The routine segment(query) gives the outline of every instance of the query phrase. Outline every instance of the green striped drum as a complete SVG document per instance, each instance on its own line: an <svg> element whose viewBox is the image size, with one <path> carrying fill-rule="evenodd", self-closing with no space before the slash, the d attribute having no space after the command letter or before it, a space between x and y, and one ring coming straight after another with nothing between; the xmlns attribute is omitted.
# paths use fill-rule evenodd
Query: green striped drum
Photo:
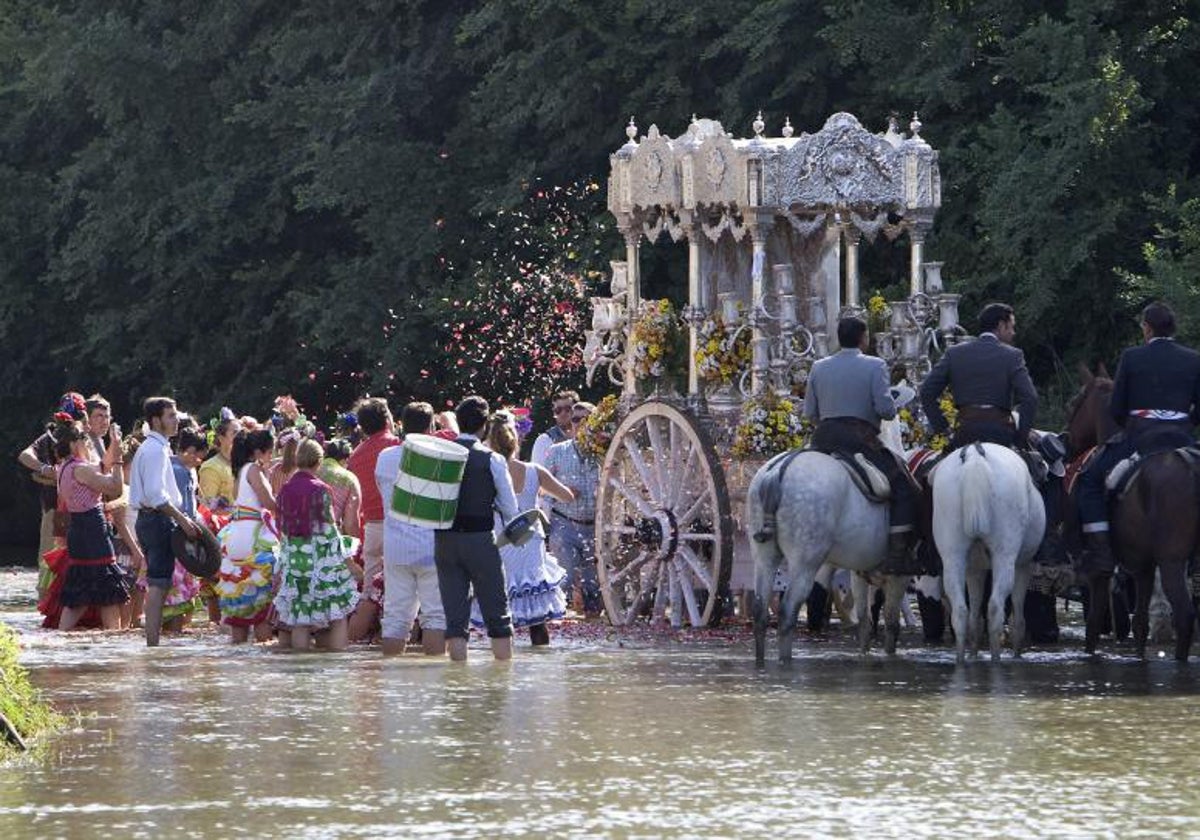
<svg viewBox="0 0 1200 840"><path fill-rule="evenodd" d="M393 488L389 515L403 522L432 529L448 529L452 524L456 513L460 485L469 451L461 445L430 436L412 435L406 438L399 469Z"/></svg>

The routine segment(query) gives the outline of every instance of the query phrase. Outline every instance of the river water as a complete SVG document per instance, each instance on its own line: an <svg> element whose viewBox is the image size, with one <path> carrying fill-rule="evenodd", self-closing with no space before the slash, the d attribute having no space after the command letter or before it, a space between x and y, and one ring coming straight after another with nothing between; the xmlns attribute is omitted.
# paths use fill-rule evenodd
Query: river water
<svg viewBox="0 0 1200 840"><path fill-rule="evenodd" d="M1199 668L1156 658L1146 664L1118 654L1089 662L1072 643L1016 662L955 664L948 649L921 647L910 630L901 656L859 658L846 638L799 640L797 662L756 668L744 633L704 636L596 633L535 653L521 645L511 666L495 664L481 647L465 667L413 656L385 661L374 651L280 656L262 647L233 649L212 633L196 633L147 651L134 634L43 633L28 605L32 575L0 570L0 617L22 633L25 664L52 701L81 715L39 755L0 767L0 837L253 837L742 836L786 833L803 836L945 836L969 831L980 837L1200 836L1200 752L1195 747Z"/></svg>

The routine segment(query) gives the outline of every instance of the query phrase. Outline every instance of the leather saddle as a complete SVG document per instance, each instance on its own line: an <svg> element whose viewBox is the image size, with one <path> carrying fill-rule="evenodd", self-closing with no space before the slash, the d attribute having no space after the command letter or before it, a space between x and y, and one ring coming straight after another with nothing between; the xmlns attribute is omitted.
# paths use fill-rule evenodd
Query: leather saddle
<svg viewBox="0 0 1200 840"><path fill-rule="evenodd" d="M1119 501L1129 489L1146 461L1155 455L1167 453L1173 453L1193 467L1200 463L1200 446L1192 445L1191 446L1166 449L1146 454L1136 453L1118 462L1110 471L1105 480L1106 488L1114 499Z"/></svg>
<svg viewBox="0 0 1200 840"><path fill-rule="evenodd" d="M861 453L851 455L847 453L833 453L832 457L841 464L856 487L870 502L880 504L888 502L891 497L891 486L886 475Z"/></svg>

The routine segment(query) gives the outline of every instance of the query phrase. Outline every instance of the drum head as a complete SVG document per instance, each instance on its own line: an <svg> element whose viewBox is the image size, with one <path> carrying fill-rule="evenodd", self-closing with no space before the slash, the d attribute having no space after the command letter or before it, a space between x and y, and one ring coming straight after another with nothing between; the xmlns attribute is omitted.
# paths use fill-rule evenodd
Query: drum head
<svg viewBox="0 0 1200 840"><path fill-rule="evenodd" d="M199 525L200 535L196 540L189 540L182 529L175 529L172 534L172 546L176 559L190 573L198 577L207 578L215 576L220 568L221 552L220 545L216 537L205 526Z"/></svg>

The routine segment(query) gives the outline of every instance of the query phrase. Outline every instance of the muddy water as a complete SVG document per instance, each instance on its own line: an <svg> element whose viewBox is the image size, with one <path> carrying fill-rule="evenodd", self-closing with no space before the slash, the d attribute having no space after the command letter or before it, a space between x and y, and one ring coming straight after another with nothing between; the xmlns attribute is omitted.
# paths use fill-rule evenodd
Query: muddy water
<svg viewBox="0 0 1200 840"><path fill-rule="evenodd" d="M200 634L149 652L131 635L41 633L20 591L33 579L0 572L0 618L17 627L26 640L24 659L52 700L83 713L77 725L54 740L44 755L0 768L0 837L212 837L557 836L946 835L970 831L980 836L1183 836L1200 834L1200 752L1196 748L1198 664L1182 668L1167 660L1141 663L1117 655L1095 664L1067 648L1036 654L1025 661L955 667L948 651L911 645L896 659L854 656L846 642L801 641L795 664L755 669L745 640L591 636L534 655L524 647L511 667L496 666L479 649L465 668L415 657L384 661L368 650L337 656L278 656L260 648L229 649L218 637Z"/></svg>

